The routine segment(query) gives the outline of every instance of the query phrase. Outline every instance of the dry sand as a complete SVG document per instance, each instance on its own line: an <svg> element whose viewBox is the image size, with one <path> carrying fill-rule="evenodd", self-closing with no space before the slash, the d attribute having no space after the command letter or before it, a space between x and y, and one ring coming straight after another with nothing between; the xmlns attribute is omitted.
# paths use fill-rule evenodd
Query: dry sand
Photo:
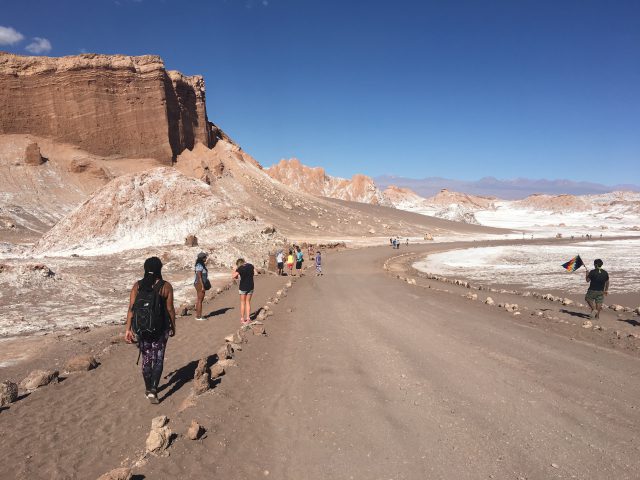
<svg viewBox="0 0 640 480"><path fill-rule="evenodd" d="M233 290L219 296L204 310L218 313L202 324L189 317L179 319L177 336L170 340L165 368L167 387L161 392L162 404L153 407L144 399L135 348L119 343L100 355L101 365L95 371L71 375L58 385L44 387L0 412L4 474L18 479L61 478L91 479L122 464L131 465L141 458L152 417L165 413L176 436L167 456L149 458L132 468L138 479L193 478L365 479L592 478L637 479L640 471L637 438L640 416L636 405L640 388L632 380L640 368L637 338L624 336L636 329L633 316L619 318L611 311L603 315L604 332L581 328L583 310L537 299L517 297L514 302L531 309L518 316L460 296L470 289L412 276L405 266L411 255L418 256L444 245L414 245L399 252L383 247L327 254L324 259L325 277L308 275L296 282L265 322L269 337L252 337L237 355L237 363L212 391L201 396L196 405L179 411L190 390L190 382L197 359L213 354L238 324L237 296ZM49 340L40 363L31 361L0 370L3 379L19 380L34 366L60 366L71 352ZM110 327L59 341L78 350L101 352L114 330ZM260 276L257 283L256 308L287 281L287 277ZM207 429L204 439L194 442L183 436L193 418ZM543 307L568 323L528 314ZM383 270L386 259L399 254L407 255ZM414 286L396 276L417 278ZM622 333L612 338L614 327Z"/></svg>

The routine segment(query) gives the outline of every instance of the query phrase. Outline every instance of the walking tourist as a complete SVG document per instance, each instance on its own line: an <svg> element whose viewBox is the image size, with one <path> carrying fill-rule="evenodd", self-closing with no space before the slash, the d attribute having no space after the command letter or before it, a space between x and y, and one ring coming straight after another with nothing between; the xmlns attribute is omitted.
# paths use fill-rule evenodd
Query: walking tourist
<svg viewBox="0 0 640 480"><path fill-rule="evenodd" d="M153 404L159 403L157 393L163 369L164 356L167 344L168 338L174 336L176 331L175 314L173 299L173 288L171 284L163 280L161 275L162 263L158 257L150 257L144 263L144 277L134 284L130 292L130 299L126 323L125 340L128 344L137 341L139 350L142 357L142 373L145 385L145 396Z"/></svg>
<svg viewBox="0 0 640 480"><path fill-rule="evenodd" d="M591 317L599 318L605 295L608 295L609 283L609 275L602 267L604 262L600 259L596 259L594 262L595 269L586 272L586 280L589 284L585 299L591 309Z"/></svg>

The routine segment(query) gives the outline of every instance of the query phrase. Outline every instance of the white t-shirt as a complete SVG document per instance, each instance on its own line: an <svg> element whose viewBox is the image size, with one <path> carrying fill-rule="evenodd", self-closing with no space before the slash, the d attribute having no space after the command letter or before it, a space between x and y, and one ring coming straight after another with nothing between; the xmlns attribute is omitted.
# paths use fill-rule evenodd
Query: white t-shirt
<svg viewBox="0 0 640 480"><path fill-rule="evenodd" d="M283 263L284 259L284 256L282 252L281 252L276 255L276 261L279 263Z"/></svg>

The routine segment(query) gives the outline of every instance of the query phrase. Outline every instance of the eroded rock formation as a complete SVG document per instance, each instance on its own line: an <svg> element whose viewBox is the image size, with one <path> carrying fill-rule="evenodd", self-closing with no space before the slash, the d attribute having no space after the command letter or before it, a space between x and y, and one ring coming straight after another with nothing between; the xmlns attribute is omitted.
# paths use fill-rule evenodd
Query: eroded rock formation
<svg viewBox="0 0 640 480"><path fill-rule="evenodd" d="M200 76L185 76L175 71L166 71L161 57L152 55L138 56L84 54L58 58L36 56L30 57L0 52L0 134L32 134L79 146L91 153L103 156L122 156L136 158L154 158L169 164L185 149L192 149L198 141L211 148L221 132L208 121L206 113L204 79Z"/></svg>

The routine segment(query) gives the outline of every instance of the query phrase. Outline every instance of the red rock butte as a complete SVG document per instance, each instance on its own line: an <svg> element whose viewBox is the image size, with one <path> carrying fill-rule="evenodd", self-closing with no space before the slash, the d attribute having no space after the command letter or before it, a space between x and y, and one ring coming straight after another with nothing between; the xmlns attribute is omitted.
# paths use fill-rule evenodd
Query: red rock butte
<svg viewBox="0 0 640 480"><path fill-rule="evenodd" d="M0 117L0 134L16 134L29 133L80 146L91 153L107 157L154 158L169 165L184 149L192 149L198 142L212 148L221 132L206 117L204 79L200 76L185 76L178 72L166 70L162 58L152 55L137 56L84 54L57 58L34 56L23 56L0 52L0 103L4 114Z"/></svg>

